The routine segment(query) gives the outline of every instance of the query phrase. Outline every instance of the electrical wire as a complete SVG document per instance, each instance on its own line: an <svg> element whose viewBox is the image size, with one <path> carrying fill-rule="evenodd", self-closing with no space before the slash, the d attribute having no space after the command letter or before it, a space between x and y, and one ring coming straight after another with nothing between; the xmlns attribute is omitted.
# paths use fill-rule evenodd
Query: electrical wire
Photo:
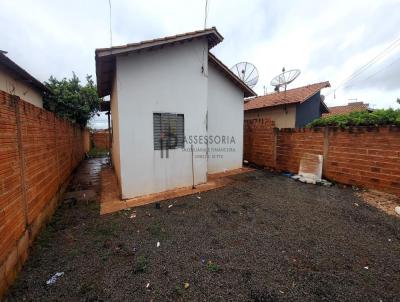
<svg viewBox="0 0 400 302"><path fill-rule="evenodd" d="M366 81L371 78L375 76L377 74L383 71L392 66L395 62L400 61L400 57L396 59L391 62L371 75L366 78L365 78L360 81ZM348 88L354 86L354 84L349 85L345 86L345 88Z"/></svg>
<svg viewBox="0 0 400 302"><path fill-rule="evenodd" d="M204 28L205 30L207 25L208 11L208 0L205 0L205 13L204 24Z"/></svg>
<svg viewBox="0 0 400 302"><path fill-rule="evenodd" d="M382 56L386 55L392 50L398 46L400 45L400 37L394 41L387 47L372 59L355 71L352 75L348 77L344 80L334 89L333 89L325 95L328 96L334 92L345 84L351 81L356 78L371 66L379 60Z"/></svg>
<svg viewBox="0 0 400 302"><path fill-rule="evenodd" d="M112 11L111 0L108 0L109 4L109 19L110 35L110 49L112 46Z"/></svg>

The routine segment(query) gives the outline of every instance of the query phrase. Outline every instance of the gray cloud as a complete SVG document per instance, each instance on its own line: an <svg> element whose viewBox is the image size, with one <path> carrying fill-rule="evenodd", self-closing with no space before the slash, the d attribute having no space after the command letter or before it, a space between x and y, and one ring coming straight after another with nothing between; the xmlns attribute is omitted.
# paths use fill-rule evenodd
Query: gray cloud
<svg viewBox="0 0 400 302"><path fill-rule="evenodd" d="M329 79L333 88L387 46L398 34L398 17L396 12L400 10L400 0L383 0L369 3L363 0L313 1L309 0L301 1L288 0L280 1L210 0L208 26L216 26L226 39L212 51L229 67L240 61L250 61L258 67L261 77L255 91L262 93L264 85L268 85L272 77L283 68L302 68L302 74L290 87ZM35 1L13 0L0 3L0 18L4 27L0 33L1 49L8 51L11 58L41 80L47 80L51 74L60 77L69 77L74 70L82 80L86 74L95 74L94 49L100 47L108 47L110 43L108 0ZM203 28L204 1L173 0L169 1L112 0L113 45L129 43ZM346 103L347 99L356 97L361 100L379 99L378 105L384 107L392 106L396 95L400 96L399 78L400 61L389 64L398 57L399 49L344 88L337 90L335 99L331 93L327 99L328 105ZM387 65L383 71L375 73Z"/></svg>

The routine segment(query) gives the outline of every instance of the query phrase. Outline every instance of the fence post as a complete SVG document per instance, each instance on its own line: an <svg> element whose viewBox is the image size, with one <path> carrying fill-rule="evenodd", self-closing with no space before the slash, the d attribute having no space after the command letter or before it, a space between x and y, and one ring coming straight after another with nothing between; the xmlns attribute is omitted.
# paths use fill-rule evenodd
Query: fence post
<svg viewBox="0 0 400 302"><path fill-rule="evenodd" d="M326 166L328 157L329 149L329 131L328 127L325 127L324 130L324 136L323 153L323 167L322 172L323 176L326 176Z"/></svg>
<svg viewBox="0 0 400 302"><path fill-rule="evenodd" d="M27 198L26 173L26 168L25 157L23 153L22 140L21 120L19 107L20 99L17 95L12 95L11 98L14 108L16 118L17 134L17 143L19 158L20 174L21 180L22 202L22 206L24 213L25 229L28 229L29 223L28 217Z"/></svg>

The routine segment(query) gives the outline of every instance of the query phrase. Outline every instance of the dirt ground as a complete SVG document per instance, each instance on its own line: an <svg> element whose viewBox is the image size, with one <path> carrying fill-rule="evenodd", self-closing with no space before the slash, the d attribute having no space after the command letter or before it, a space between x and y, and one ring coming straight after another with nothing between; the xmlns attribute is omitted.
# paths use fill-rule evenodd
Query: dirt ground
<svg viewBox="0 0 400 302"><path fill-rule="evenodd" d="M9 296L7 301L223 301L400 301L400 219L389 215L361 200L351 188L325 187L304 184L267 171L257 171L235 176L236 182L222 189L162 202L159 209L154 204L99 217L99 205L97 201L62 204L50 223L33 246L30 256ZM90 182L84 177L76 177L71 189L99 189L95 171ZM52 286L45 283L56 272L64 272ZM85 163L81 170L87 172L87 166L100 167L92 160Z"/></svg>

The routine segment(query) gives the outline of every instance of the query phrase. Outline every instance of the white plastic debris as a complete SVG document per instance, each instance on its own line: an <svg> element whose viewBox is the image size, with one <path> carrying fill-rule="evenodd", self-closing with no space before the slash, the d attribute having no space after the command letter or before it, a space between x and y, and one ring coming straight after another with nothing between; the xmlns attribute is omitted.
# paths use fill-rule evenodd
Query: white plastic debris
<svg viewBox="0 0 400 302"><path fill-rule="evenodd" d="M389 238L388 241L391 242L393 240Z"/></svg>
<svg viewBox="0 0 400 302"><path fill-rule="evenodd" d="M59 277L63 276L64 274L64 272L58 272L56 273L48 280L46 282L47 285L51 285L55 283Z"/></svg>
<svg viewBox="0 0 400 302"><path fill-rule="evenodd" d="M132 212L131 216L130 214L130 219L132 219L136 218L136 213L135 211L133 212Z"/></svg>
<svg viewBox="0 0 400 302"><path fill-rule="evenodd" d="M357 208L359 205L358 203L354 203L354 204Z"/></svg>
<svg viewBox="0 0 400 302"><path fill-rule="evenodd" d="M173 207L173 204L171 204L167 207L169 208Z"/></svg>
<svg viewBox="0 0 400 302"><path fill-rule="evenodd" d="M396 206L395 208L395 212L399 215L400 215L400 206Z"/></svg>
<svg viewBox="0 0 400 302"><path fill-rule="evenodd" d="M156 244L157 248L160 247L160 242L157 242L157 246Z"/></svg>
<svg viewBox="0 0 400 302"><path fill-rule="evenodd" d="M149 281L146 285L146 288L149 288L150 287L150 283Z"/></svg>
<svg viewBox="0 0 400 302"><path fill-rule="evenodd" d="M201 197L199 196L197 196L197 199L201 199Z"/></svg>
<svg viewBox="0 0 400 302"><path fill-rule="evenodd" d="M364 269L368 270L370 268L367 266L365 266Z"/></svg>

